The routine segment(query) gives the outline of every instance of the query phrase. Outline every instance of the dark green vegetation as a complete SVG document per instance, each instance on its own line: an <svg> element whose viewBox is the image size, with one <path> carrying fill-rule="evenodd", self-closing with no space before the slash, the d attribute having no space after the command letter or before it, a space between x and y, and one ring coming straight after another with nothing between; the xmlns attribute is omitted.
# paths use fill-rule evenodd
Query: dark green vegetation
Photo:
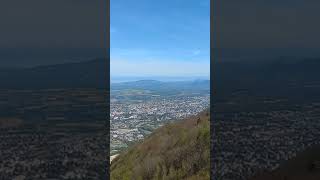
<svg viewBox="0 0 320 180"><path fill-rule="evenodd" d="M172 179L203 180L210 179L210 118L209 109L196 116L193 116L184 120L168 124L158 129L154 132L142 142L135 145L130 148L115 159L113 161L111 165L111 180L133 180Z"/></svg>
<svg viewBox="0 0 320 180"><path fill-rule="evenodd" d="M287 161L280 165L280 167L275 170L271 172L266 172L257 174L256 176L251 179L252 180L307 180L319 180L320 178L320 146L316 145L300 153L294 158Z"/></svg>

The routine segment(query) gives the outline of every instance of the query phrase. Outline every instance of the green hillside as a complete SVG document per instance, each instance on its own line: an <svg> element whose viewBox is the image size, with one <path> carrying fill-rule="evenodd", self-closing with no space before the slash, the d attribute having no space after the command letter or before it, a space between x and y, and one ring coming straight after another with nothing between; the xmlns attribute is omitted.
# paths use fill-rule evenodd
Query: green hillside
<svg viewBox="0 0 320 180"><path fill-rule="evenodd" d="M209 120L210 118L209 109L197 115L175 123L168 124L158 129L142 142L133 146L112 161L111 168L111 180L150 180L154 179L169 180L183 179L190 180L206 180L210 179L210 124Z"/></svg>

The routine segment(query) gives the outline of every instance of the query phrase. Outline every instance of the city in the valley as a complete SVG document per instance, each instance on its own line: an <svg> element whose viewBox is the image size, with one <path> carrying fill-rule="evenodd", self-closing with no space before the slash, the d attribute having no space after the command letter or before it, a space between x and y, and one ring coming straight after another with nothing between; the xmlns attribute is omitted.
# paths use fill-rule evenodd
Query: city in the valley
<svg viewBox="0 0 320 180"><path fill-rule="evenodd" d="M111 159L117 155L121 151L125 149L132 144L143 139L151 133L157 128L169 122L179 120L189 116L194 115L209 107L209 81L198 82L198 86L191 88L193 82L186 82L186 88L181 87L179 83L169 83L146 81L142 83L138 81L121 86L121 85L115 87L111 84L110 129L110 147ZM205 85L202 83L208 83ZM153 84L150 87L149 84ZM176 89L173 92L172 89Z"/></svg>

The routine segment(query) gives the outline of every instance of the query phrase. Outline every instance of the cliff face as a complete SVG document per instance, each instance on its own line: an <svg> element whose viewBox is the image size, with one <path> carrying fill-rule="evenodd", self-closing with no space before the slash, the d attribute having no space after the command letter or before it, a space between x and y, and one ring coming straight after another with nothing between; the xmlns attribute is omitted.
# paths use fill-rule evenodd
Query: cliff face
<svg viewBox="0 0 320 180"><path fill-rule="evenodd" d="M209 109L196 115L180 121L166 125L158 129L148 137L144 141L133 146L112 161L111 168L111 179L114 180L149 179L195 179L199 180L206 179L210 179L210 116Z"/></svg>

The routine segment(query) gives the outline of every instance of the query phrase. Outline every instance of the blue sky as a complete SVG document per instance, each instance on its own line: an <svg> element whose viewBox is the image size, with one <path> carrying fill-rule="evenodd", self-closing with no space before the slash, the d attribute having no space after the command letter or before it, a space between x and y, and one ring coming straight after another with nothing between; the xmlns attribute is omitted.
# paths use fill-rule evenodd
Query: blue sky
<svg viewBox="0 0 320 180"><path fill-rule="evenodd" d="M164 0L160 1L146 0L110 0L110 38L111 76L208 76L210 72L210 0Z"/></svg>

